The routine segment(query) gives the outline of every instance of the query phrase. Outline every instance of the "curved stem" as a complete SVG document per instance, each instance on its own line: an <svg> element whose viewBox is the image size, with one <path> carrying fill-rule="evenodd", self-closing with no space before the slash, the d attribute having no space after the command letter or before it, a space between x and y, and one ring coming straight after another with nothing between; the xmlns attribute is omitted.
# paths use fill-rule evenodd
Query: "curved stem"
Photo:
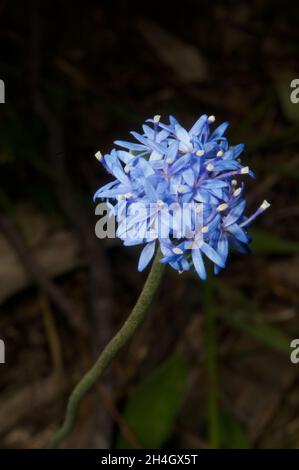
<svg viewBox="0 0 299 470"><path fill-rule="evenodd" d="M150 272L139 297L130 315L120 329L104 349L94 364L75 387L70 395L67 407L65 419L62 426L53 437L49 444L49 448L56 448L72 431L75 425L77 415L79 406L82 399L100 377L116 355L128 342L144 319L146 312L159 285L165 265L159 262L161 255L159 250L158 250Z"/></svg>

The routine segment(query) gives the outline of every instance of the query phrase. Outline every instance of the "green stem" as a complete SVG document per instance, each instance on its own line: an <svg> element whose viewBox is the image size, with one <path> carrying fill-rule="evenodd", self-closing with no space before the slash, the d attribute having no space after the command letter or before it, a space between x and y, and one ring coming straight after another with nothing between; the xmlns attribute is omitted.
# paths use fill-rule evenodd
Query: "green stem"
<svg viewBox="0 0 299 470"><path fill-rule="evenodd" d="M205 333L206 371L207 369L208 393L208 427L210 448L218 449L220 445L220 431L219 408L218 372L217 361L217 356L216 345L217 341L215 317L212 298L212 288L211 281L208 279L205 283L204 296L204 307L205 323L204 327Z"/></svg>
<svg viewBox="0 0 299 470"><path fill-rule="evenodd" d="M128 342L144 319L147 310L159 285L165 265L160 263L161 253L158 251L149 274L142 291L130 315L120 329L104 349L94 364L75 387L70 395L67 407L65 419L62 426L53 437L49 444L49 448L55 448L73 431L75 424L79 406L82 399L100 377L116 355Z"/></svg>

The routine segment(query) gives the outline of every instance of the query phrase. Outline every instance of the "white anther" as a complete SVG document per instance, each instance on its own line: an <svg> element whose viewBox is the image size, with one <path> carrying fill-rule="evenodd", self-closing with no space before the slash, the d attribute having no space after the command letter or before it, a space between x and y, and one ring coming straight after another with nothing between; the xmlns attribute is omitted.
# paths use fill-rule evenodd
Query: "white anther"
<svg viewBox="0 0 299 470"><path fill-rule="evenodd" d="M222 157L223 155L223 150L219 150L216 155L218 157Z"/></svg>
<svg viewBox="0 0 299 470"><path fill-rule="evenodd" d="M214 165L211 163L209 163L206 168L208 171L213 171L214 169Z"/></svg>
<svg viewBox="0 0 299 470"><path fill-rule="evenodd" d="M160 120L161 116L159 115L155 115L153 119L154 123L158 123Z"/></svg>
<svg viewBox="0 0 299 470"><path fill-rule="evenodd" d="M210 115L208 118L208 121L212 123L215 122L215 118L216 119L214 115Z"/></svg>
<svg viewBox="0 0 299 470"><path fill-rule="evenodd" d="M167 158L166 161L166 163L170 164L174 161L170 158Z"/></svg>
<svg viewBox="0 0 299 470"><path fill-rule="evenodd" d="M243 167L240 172L242 174L248 174L249 172L250 171L248 166L244 167Z"/></svg>
<svg viewBox="0 0 299 470"><path fill-rule="evenodd" d="M183 250L177 247L174 247L172 251L174 252L172 253L179 255L183 254Z"/></svg>
<svg viewBox="0 0 299 470"><path fill-rule="evenodd" d="M208 226L204 226L203 228L202 226L201 232L203 233L207 233L209 229Z"/></svg>
<svg viewBox="0 0 299 470"><path fill-rule="evenodd" d="M183 193L184 191L184 186L183 185L179 185L177 189L178 193Z"/></svg>
<svg viewBox="0 0 299 470"><path fill-rule="evenodd" d="M199 156L199 157L204 155L205 153L205 151L201 149L196 151L196 155Z"/></svg>
<svg viewBox="0 0 299 470"><path fill-rule="evenodd" d="M134 195L130 192L126 193L125 193L124 197L127 199L134 197L132 196Z"/></svg>
<svg viewBox="0 0 299 470"><path fill-rule="evenodd" d="M120 194L121 195L117 195L116 198L119 202L120 201L124 199L126 197L124 195Z"/></svg>
<svg viewBox="0 0 299 470"><path fill-rule="evenodd" d="M157 202L157 204L159 207L163 207L164 205L164 203L160 198Z"/></svg>
<svg viewBox="0 0 299 470"><path fill-rule="evenodd" d="M220 212L224 211L228 208L228 204L224 203L220 204L217 208L217 211Z"/></svg>
<svg viewBox="0 0 299 470"><path fill-rule="evenodd" d="M238 187L240 188L238 188L233 192L233 196L235 197L239 196L242 190L242 188Z"/></svg>
<svg viewBox="0 0 299 470"><path fill-rule="evenodd" d="M269 208L271 204L266 200L265 199L260 207L260 209L264 211L265 210Z"/></svg>
<svg viewBox="0 0 299 470"><path fill-rule="evenodd" d="M129 164L125 165L124 169L125 173L129 173L130 169L129 165L127 165Z"/></svg>
<svg viewBox="0 0 299 470"><path fill-rule="evenodd" d="M231 184L235 186L236 184L237 186L237 180L235 179L234 178L231 182Z"/></svg>
<svg viewBox="0 0 299 470"><path fill-rule="evenodd" d="M99 151L98 150L95 154L95 158L99 161L102 161L103 157L102 153Z"/></svg>

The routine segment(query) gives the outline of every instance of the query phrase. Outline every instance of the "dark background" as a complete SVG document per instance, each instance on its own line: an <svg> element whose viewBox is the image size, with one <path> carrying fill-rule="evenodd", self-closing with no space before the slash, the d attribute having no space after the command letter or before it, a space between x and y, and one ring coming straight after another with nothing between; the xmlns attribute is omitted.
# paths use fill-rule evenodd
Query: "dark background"
<svg viewBox="0 0 299 470"><path fill-rule="evenodd" d="M92 154L111 149L114 139L126 139L130 130L138 130L145 119L159 113L164 121L172 113L188 128L201 113L215 114L217 121L228 120L232 123L228 133L231 144L246 143L245 161L256 173L257 179L247 185L249 212L267 198L273 205L254 225L252 256L233 255L227 269L218 278L203 284L192 272L180 276L168 268L162 286L142 328L122 354L114 362L100 384L83 400L76 429L64 445L68 447L150 447L205 448L210 446L207 428L207 378L205 366L204 312L211 307L217 316L217 343L219 382L216 390L221 402L220 430L222 447L291 448L299 446L299 366L290 362L290 340L299 337L298 305L299 299L298 181L299 177L299 106L290 102L290 81L298 76L298 7L277 1L229 2L186 1L180 2L135 2L131 1L55 2L0 1L1 79L5 81L6 103L1 105L0 124L0 337L6 345L6 365L0 365L0 440L2 448L43 448L62 420L69 391L129 313L147 275L137 273L138 248L123 248L118 240L97 240L94 234L95 222L93 192L109 179ZM207 285L213 292L212 298L206 295Z"/></svg>

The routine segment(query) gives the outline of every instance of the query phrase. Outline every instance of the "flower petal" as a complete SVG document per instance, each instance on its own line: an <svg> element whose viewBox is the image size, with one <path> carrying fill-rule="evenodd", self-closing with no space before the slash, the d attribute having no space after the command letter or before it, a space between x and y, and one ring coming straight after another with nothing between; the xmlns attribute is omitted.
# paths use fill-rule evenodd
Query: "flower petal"
<svg viewBox="0 0 299 470"><path fill-rule="evenodd" d="M199 276L202 280L206 280L207 276L205 267L204 263L203 258L199 249L193 249L192 252L192 259L195 269Z"/></svg>
<svg viewBox="0 0 299 470"><path fill-rule="evenodd" d="M155 250L155 241L148 243L143 249L140 255L138 266L138 271L143 271L147 265L148 265L152 258L154 254Z"/></svg>

